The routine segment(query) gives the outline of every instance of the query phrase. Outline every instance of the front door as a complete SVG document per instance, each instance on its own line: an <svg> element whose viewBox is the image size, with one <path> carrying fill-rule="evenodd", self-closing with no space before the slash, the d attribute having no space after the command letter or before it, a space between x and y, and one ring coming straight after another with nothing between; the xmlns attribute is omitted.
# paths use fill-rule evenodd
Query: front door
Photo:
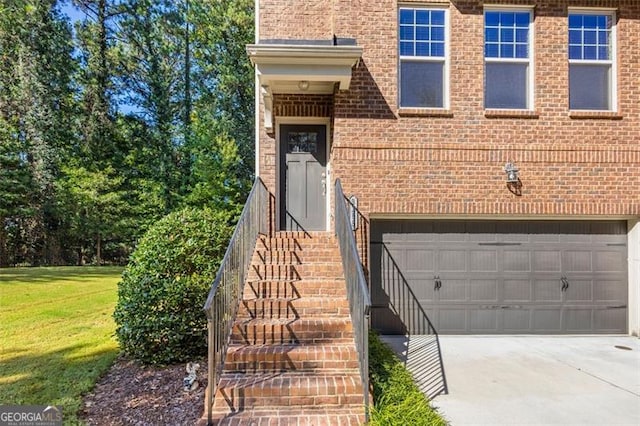
<svg viewBox="0 0 640 426"><path fill-rule="evenodd" d="M280 227L285 230L309 231L326 229L326 200L327 188L326 165L326 125L280 125Z"/></svg>

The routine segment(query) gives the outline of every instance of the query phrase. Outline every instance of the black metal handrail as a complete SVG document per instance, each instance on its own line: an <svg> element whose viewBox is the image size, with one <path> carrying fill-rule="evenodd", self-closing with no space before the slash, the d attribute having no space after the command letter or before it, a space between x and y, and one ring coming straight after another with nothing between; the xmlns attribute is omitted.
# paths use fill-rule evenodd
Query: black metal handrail
<svg viewBox="0 0 640 426"><path fill-rule="evenodd" d="M208 384L209 388L206 398L208 424L212 424L212 408L220 378L223 368L232 328L242 296L245 280L259 234L267 234L269 223L268 211L269 197L268 191L261 179L257 177L250 192L208 296L204 308L208 321Z"/></svg>
<svg viewBox="0 0 640 426"><path fill-rule="evenodd" d="M369 422L369 377L368 358L369 354L368 345L369 315L371 304L370 296L355 238L347 206L348 201L344 195L340 181L336 179L335 192L335 232L339 243L346 283L351 317L359 360L360 374L362 382L366 421Z"/></svg>

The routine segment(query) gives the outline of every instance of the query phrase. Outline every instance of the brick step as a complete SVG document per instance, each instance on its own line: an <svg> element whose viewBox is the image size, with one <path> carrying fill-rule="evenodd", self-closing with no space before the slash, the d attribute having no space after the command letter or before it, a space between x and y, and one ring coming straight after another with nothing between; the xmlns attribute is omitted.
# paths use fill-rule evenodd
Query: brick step
<svg viewBox="0 0 640 426"><path fill-rule="evenodd" d="M363 395L359 374L328 373L324 374L291 372L256 374L230 373L224 372L221 377L213 409L218 412L227 410L236 411L246 408L256 409L288 407L310 408L316 406L328 408L338 408L351 405L363 405Z"/></svg>
<svg viewBox="0 0 640 426"><path fill-rule="evenodd" d="M338 248L338 244L336 239L331 233L326 235L308 238L290 237L263 237L258 240L256 247L259 250L267 249L268 250L287 250L291 251L317 249L321 249Z"/></svg>
<svg viewBox="0 0 640 426"><path fill-rule="evenodd" d="M251 265L247 279L252 281L257 280L299 280L309 278L317 279L321 278L330 279L339 279L344 277L342 263L338 262L333 262L329 263L310 263L298 265Z"/></svg>
<svg viewBox="0 0 640 426"><path fill-rule="evenodd" d="M288 318L293 319L303 317L348 317L350 313L348 301L346 298L306 297L302 298L246 298L241 301L240 308L237 317L245 319L251 318L268 319L275 319Z"/></svg>
<svg viewBox="0 0 640 426"><path fill-rule="evenodd" d="M302 409L295 407L286 407L267 409L235 412L231 414L225 413L214 413L213 424L221 426L242 426L246 425L265 426L297 425L302 426L356 426L365 424L365 418L362 406L348 406L341 408L306 408ZM206 425L206 419L202 419L197 425Z"/></svg>
<svg viewBox="0 0 640 426"><path fill-rule="evenodd" d="M344 318L335 318L275 319L260 320L260 319L236 320L232 328L231 343L236 344L263 345L272 344L327 343L331 342L340 343L353 343L353 331L350 317Z"/></svg>
<svg viewBox="0 0 640 426"><path fill-rule="evenodd" d="M358 373L358 357L357 352L353 344L323 344L319 345L235 345L228 348L225 364L225 371L246 373L294 371L316 371L320 369L324 371L339 372L351 374Z"/></svg>
<svg viewBox="0 0 640 426"><path fill-rule="evenodd" d="M327 279L321 279L311 280L307 279L305 280L278 281L268 280L256 280L247 282L244 288L244 297L248 299L256 298L260 297L265 298L292 298L315 297L333 297L346 298L346 282L342 279L329 280Z"/></svg>
<svg viewBox="0 0 640 426"><path fill-rule="evenodd" d="M311 250L298 250L294 251L290 250L256 250L251 264L269 264L292 265L297 265L312 262L317 262L321 263L334 262L341 263L340 251L336 248L319 248Z"/></svg>

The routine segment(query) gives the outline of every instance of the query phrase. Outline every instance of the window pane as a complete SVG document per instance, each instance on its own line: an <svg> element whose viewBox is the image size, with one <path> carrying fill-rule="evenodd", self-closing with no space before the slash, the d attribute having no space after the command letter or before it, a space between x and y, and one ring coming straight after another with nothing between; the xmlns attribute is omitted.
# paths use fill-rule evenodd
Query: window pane
<svg viewBox="0 0 640 426"><path fill-rule="evenodd" d="M434 41L444 41L445 37L444 27L432 27L431 30L431 40Z"/></svg>
<svg viewBox="0 0 640 426"><path fill-rule="evenodd" d="M445 55L444 43L431 43L431 56L434 57L444 57Z"/></svg>
<svg viewBox="0 0 640 426"><path fill-rule="evenodd" d="M485 41L488 42L498 42L499 40L499 30L496 28L487 28L485 31Z"/></svg>
<svg viewBox="0 0 640 426"><path fill-rule="evenodd" d="M515 18L514 13L500 12L500 24L503 26L513 26L515 22Z"/></svg>
<svg viewBox="0 0 640 426"><path fill-rule="evenodd" d="M598 32L589 30L590 31L584 31L584 43L587 44L596 44L597 42L597 33Z"/></svg>
<svg viewBox="0 0 640 426"><path fill-rule="evenodd" d="M436 11L431 11L431 24L434 25L444 26L445 22L445 15L444 11L440 10L434 10Z"/></svg>
<svg viewBox="0 0 640 426"><path fill-rule="evenodd" d="M515 20L516 26L521 27L528 27L529 23L529 18L530 16L528 12L526 13L520 12L515 14Z"/></svg>
<svg viewBox="0 0 640 426"><path fill-rule="evenodd" d="M570 46L569 49L569 58L572 59L582 59L582 50L581 46Z"/></svg>
<svg viewBox="0 0 640 426"><path fill-rule="evenodd" d="M596 46L584 46L584 55L583 59L592 60L598 59L597 58L597 51Z"/></svg>
<svg viewBox="0 0 640 426"><path fill-rule="evenodd" d="M414 11L410 9L401 9L400 12L400 23L403 24L413 24L414 22Z"/></svg>
<svg viewBox="0 0 640 426"><path fill-rule="evenodd" d="M404 107L429 107L440 108L444 106L443 101L444 76L443 69L443 63L439 62L422 62L402 61L400 70L401 82L401 95L400 104Z"/></svg>
<svg viewBox="0 0 640 426"><path fill-rule="evenodd" d="M570 109L601 110L611 110L610 93L610 73L611 67L608 65L594 65L570 64L569 74L570 84Z"/></svg>
<svg viewBox="0 0 640 426"><path fill-rule="evenodd" d="M514 56L514 46L510 44L502 44L500 47L500 57L503 58L513 58Z"/></svg>
<svg viewBox="0 0 640 426"><path fill-rule="evenodd" d="M569 15L569 28L581 28L582 26L582 15Z"/></svg>
<svg viewBox="0 0 640 426"><path fill-rule="evenodd" d="M414 54L413 47L413 43L406 42L402 42L400 45L400 55L403 56L413 56Z"/></svg>
<svg viewBox="0 0 640 426"><path fill-rule="evenodd" d="M601 44L608 44L608 35L609 37L608 31L604 30L600 30L598 34L598 43Z"/></svg>
<svg viewBox="0 0 640 426"><path fill-rule="evenodd" d="M499 56L499 45L497 44L491 44L487 43L485 47L485 57L490 58L498 58Z"/></svg>
<svg viewBox="0 0 640 426"><path fill-rule="evenodd" d="M608 60L609 58L609 51L608 47L604 46L605 47L599 47L598 50L598 59L603 60Z"/></svg>
<svg viewBox="0 0 640 426"><path fill-rule="evenodd" d="M570 30L569 33L569 43L572 44L581 44L582 42L582 32L579 30Z"/></svg>
<svg viewBox="0 0 640 426"><path fill-rule="evenodd" d="M429 44L428 42L419 42L417 43L416 44L416 56L429 56L430 53Z"/></svg>
<svg viewBox="0 0 640 426"><path fill-rule="evenodd" d="M429 15L430 15L428 10L416 10L416 24L429 24L430 18L429 20Z"/></svg>
<svg viewBox="0 0 640 426"><path fill-rule="evenodd" d="M597 28L597 24L598 18L596 15L584 15L583 20L584 24L583 24L585 29L590 29Z"/></svg>
<svg viewBox="0 0 640 426"><path fill-rule="evenodd" d="M429 27L423 26L417 26L416 29L416 40L420 40L427 41L431 38L430 37Z"/></svg>
<svg viewBox="0 0 640 426"><path fill-rule="evenodd" d="M517 44L516 47L516 53L515 57L520 59L524 59L528 58L528 45L526 44Z"/></svg>
<svg viewBox="0 0 640 426"><path fill-rule="evenodd" d="M500 13L498 12L486 12L485 15L485 25L488 26L498 26L500 22Z"/></svg>
<svg viewBox="0 0 640 426"><path fill-rule="evenodd" d="M401 26L400 29L400 39L403 40L413 41L414 37L414 27L410 26Z"/></svg>
<svg viewBox="0 0 640 426"><path fill-rule="evenodd" d="M501 31L501 42L513 42L514 40L514 30L511 28L502 28Z"/></svg>
<svg viewBox="0 0 640 426"><path fill-rule="evenodd" d="M485 108L520 109L527 109L527 84L528 64L487 63L485 69Z"/></svg>
<svg viewBox="0 0 640 426"><path fill-rule="evenodd" d="M527 43L528 43L528 29L517 29L516 32L516 42Z"/></svg>

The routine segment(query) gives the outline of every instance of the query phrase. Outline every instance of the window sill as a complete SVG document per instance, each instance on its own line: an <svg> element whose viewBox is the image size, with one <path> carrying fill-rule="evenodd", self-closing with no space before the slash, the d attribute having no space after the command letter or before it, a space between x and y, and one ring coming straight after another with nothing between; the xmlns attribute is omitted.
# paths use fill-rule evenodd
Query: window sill
<svg viewBox="0 0 640 426"><path fill-rule="evenodd" d="M618 112L612 111L590 110L573 110L568 112L571 119L595 119L616 120L620 120L624 117Z"/></svg>
<svg viewBox="0 0 640 426"><path fill-rule="evenodd" d="M398 115L402 117L440 117L449 118L453 117L453 113L450 109L428 108L410 108L402 107L398 109Z"/></svg>
<svg viewBox="0 0 640 426"><path fill-rule="evenodd" d="M531 119L535 119L539 118L538 112L533 110L527 110L495 109L485 109L484 114L486 118L512 118Z"/></svg>

